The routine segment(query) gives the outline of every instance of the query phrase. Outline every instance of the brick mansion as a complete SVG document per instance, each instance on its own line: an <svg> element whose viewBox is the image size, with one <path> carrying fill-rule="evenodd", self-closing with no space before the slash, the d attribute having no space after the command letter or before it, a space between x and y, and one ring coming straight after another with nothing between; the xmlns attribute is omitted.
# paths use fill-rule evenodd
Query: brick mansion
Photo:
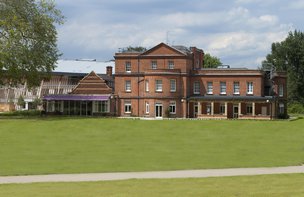
<svg viewBox="0 0 304 197"><path fill-rule="evenodd" d="M29 109L34 98L42 98L44 109L49 114L95 116L93 115L106 116L164 118L190 118L213 119L273 119L286 116L287 112L287 83L286 73L270 70L265 70L238 68L231 68L227 65L216 68L204 68L204 51L195 47L171 46L161 43L148 50L141 52L122 50L114 54L115 65L107 65L105 73L101 73L92 66L91 71L80 71L74 70L72 65L69 70L53 72L51 79L41 82L41 86L34 90L27 90L25 85L16 88L0 87L0 110L5 111L18 109L17 103L18 97L23 96L27 105L20 108Z"/></svg>

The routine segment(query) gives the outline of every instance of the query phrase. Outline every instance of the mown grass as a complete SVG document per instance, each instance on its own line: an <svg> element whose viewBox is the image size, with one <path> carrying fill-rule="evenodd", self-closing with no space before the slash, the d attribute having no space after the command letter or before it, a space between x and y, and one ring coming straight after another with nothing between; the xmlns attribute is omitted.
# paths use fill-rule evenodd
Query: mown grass
<svg viewBox="0 0 304 197"><path fill-rule="evenodd" d="M144 171L190 169L250 167L261 167L299 165L304 162L304 120L288 121L200 121L180 120L151 121L116 119L82 118L73 119L65 118L56 118L54 119L36 119L0 120L0 175L48 174L63 173L107 172L130 171Z"/></svg>
<svg viewBox="0 0 304 197"><path fill-rule="evenodd" d="M298 197L303 196L304 192L304 174L286 174L284 175L273 175L253 176L231 177L211 178L189 179L159 179L137 180L116 181L96 182L62 183L46 183L24 184L20 184L0 185L0 196L12 197L38 197L42 196L47 197L55 196L59 197L74 196L72 197L103 196L122 196L126 197L131 196L156 196L160 197L165 196L206 196L211 197L216 196L235 197L239 196L264 197L284 197L289 196Z"/></svg>

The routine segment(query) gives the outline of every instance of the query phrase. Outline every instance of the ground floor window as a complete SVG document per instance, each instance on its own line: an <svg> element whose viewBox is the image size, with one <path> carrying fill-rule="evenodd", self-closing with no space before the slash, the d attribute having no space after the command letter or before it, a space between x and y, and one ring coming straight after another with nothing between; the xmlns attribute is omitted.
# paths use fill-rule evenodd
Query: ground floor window
<svg viewBox="0 0 304 197"><path fill-rule="evenodd" d="M124 105L124 109L125 113L131 113L131 101L125 101Z"/></svg>
<svg viewBox="0 0 304 197"><path fill-rule="evenodd" d="M279 103L279 112L280 114L284 114L284 103Z"/></svg>
<svg viewBox="0 0 304 197"><path fill-rule="evenodd" d="M212 114L211 113L211 104L207 104L206 109L207 116L208 115Z"/></svg>
<svg viewBox="0 0 304 197"><path fill-rule="evenodd" d="M171 101L169 107L169 113L172 114L176 114L176 102L175 101Z"/></svg>
<svg viewBox="0 0 304 197"><path fill-rule="evenodd" d="M253 109L252 104L247 104L246 107L246 113L248 114L252 114Z"/></svg>
<svg viewBox="0 0 304 197"><path fill-rule="evenodd" d="M96 113L105 113L109 112L109 101L94 101L94 106L93 111Z"/></svg>
<svg viewBox="0 0 304 197"><path fill-rule="evenodd" d="M63 112L63 101L48 101L47 104L47 112Z"/></svg>
<svg viewBox="0 0 304 197"><path fill-rule="evenodd" d="M149 114L150 108L149 102L146 102L145 105L145 110L146 112L144 113Z"/></svg>
<svg viewBox="0 0 304 197"><path fill-rule="evenodd" d="M225 104L221 104L220 107L220 114L225 114Z"/></svg>

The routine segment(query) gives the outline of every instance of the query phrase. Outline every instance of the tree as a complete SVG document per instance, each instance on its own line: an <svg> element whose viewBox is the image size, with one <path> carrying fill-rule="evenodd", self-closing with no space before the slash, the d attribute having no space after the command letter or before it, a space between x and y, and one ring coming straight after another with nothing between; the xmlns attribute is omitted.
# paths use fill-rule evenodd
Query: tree
<svg viewBox="0 0 304 197"><path fill-rule="evenodd" d="M273 43L271 49L271 53L266 56L266 62L271 64L275 67L277 71L286 71L288 76L288 98L290 102L299 102L304 103L304 33L296 30L294 32L290 32L285 40L281 42Z"/></svg>
<svg viewBox="0 0 304 197"><path fill-rule="evenodd" d="M215 57L216 56L211 56L211 55L207 53L204 55L204 59L203 66L205 68L216 68L220 65L222 65L222 63L219 58Z"/></svg>
<svg viewBox="0 0 304 197"><path fill-rule="evenodd" d="M64 18L59 10L55 6L54 1L50 0L0 0L0 83L18 84L27 81L28 86L38 86L40 82L44 77L49 76L50 72L54 69L54 66L60 55L60 54L57 48L57 33L55 25L63 23Z"/></svg>
<svg viewBox="0 0 304 197"><path fill-rule="evenodd" d="M131 52L145 52L147 49L144 47L140 46L134 47L130 46L126 48L126 51Z"/></svg>

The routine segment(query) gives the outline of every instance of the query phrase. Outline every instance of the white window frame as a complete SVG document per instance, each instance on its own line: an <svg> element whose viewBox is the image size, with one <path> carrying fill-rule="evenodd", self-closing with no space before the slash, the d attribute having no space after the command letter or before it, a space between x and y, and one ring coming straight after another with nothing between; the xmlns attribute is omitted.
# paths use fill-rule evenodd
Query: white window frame
<svg viewBox="0 0 304 197"><path fill-rule="evenodd" d="M193 93L196 94L200 94L200 82L198 81L194 81L193 86Z"/></svg>
<svg viewBox="0 0 304 197"><path fill-rule="evenodd" d="M149 80L145 80L145 91L148 92L149 92Z"/></svg>
<svg viewBox="0 0 304 197"><path fill-rule="evenodd" d="M225 114L225 109L226 111L225 107L226 108L225 104L220 104L220 114Z"/></svg>
<svg viewBox="0 0 304 197"><path fill-rule="evenodd" d="M284 95L284 87L281 83L281 85L279 85L279 90L278 91L279 97L283 97Z"/></svg>
<svg viewBox="0 0 304 197"><path fill-rule="evenodd" d="M151 63L151 69L157 69L157 61L156 60L152 60Z"/></svg>
<svg viewBox="0 0 304 197"><path fill-rule="evenodd" d="M162 92L163 91L162 86L162 80L156 79L155 82L155 91L158 92Z"/></svg>
<svg viewBox="0 0 304 197"><path fill-rule="evenodd" d="M176 79L170 79L170 92L176 92Z"/></svg>
<svg viewBox="0 0 304 197"><path fill-rule="evenodd" d="M150 110L150 107L149 102L145 102L145 113L148 114L149 114Z"/></svg>
<svg viewBox="0 0 304 197"><path fill-rule="evenodd" d="M247 82L247 94L253 94L253 82Z"/></svg>
<svg viewBox="0 0 304 197"><path fill-rule="evenodd" d="M285 107L284 103L279 103L279 114L284 114L285 108Z"/></svg>
<svg viewBox="0 0 304 197"><path fill-rule="evenodd" d="M125 91L127 92L131 92L131 80L126 80L125 83Z"/></svg>
<svg viewBox="0 0 304 197"><path fill-rule="evenodd" d="M213 94L213 82L207 82L207 94Z"/></svg>
<svg viewBox="0 0 304 197"><path fill-rule="evenodd" d="M223 95L227 93L226 90L227 92L226 82L220 82L220 94L222 94Z"/></svg>
<svg viewBox="0 0 304 197"><path fill-rule="evenodd" d="M130 61L126 61L125 64L125 71L129 73L131 72L131 62Z"/></svg>
<svg viewBox="0 0 304 197"><path fill-rule="evenodd" d="M247 104L246 105L246 114L250 114L250 116L253 112L253 105L249 103Z"/></svg>
<svg viewBox="0 0 304 197"><path fill-rule="evenodd" d="M173 60L169 60L168 63L168 69L174 69L174 61Z"/></svg>
<svg viewBox="0 0 304 197"><path fill-rule="evenodd" d="M236 81L233 83L233 90L235 95L239 95L240 93L240 82Z"/></svg>
<svg viewBox="0 0 304 197"><path fill-rule="evenodd" d="M110 109L109 101L108 100L106 101L93 101L93 107L94 105L93 109L93 112L96 113L109 113ZM101 106L105 105L104 112L102 109L104 108Z"/></svg>
<svg viewBox="0 0 304 197"><path fill-rule="evenodd" d="M129 114L132 112L132 106L131 101L125 101L124 104L124 113Z"/></svg>
<svg viewBox="0 0 304 197"><path fill-rule="evenodd" d="M169 106L169 113L172 114L176 114L176 101L170 101Z"/></svg>

